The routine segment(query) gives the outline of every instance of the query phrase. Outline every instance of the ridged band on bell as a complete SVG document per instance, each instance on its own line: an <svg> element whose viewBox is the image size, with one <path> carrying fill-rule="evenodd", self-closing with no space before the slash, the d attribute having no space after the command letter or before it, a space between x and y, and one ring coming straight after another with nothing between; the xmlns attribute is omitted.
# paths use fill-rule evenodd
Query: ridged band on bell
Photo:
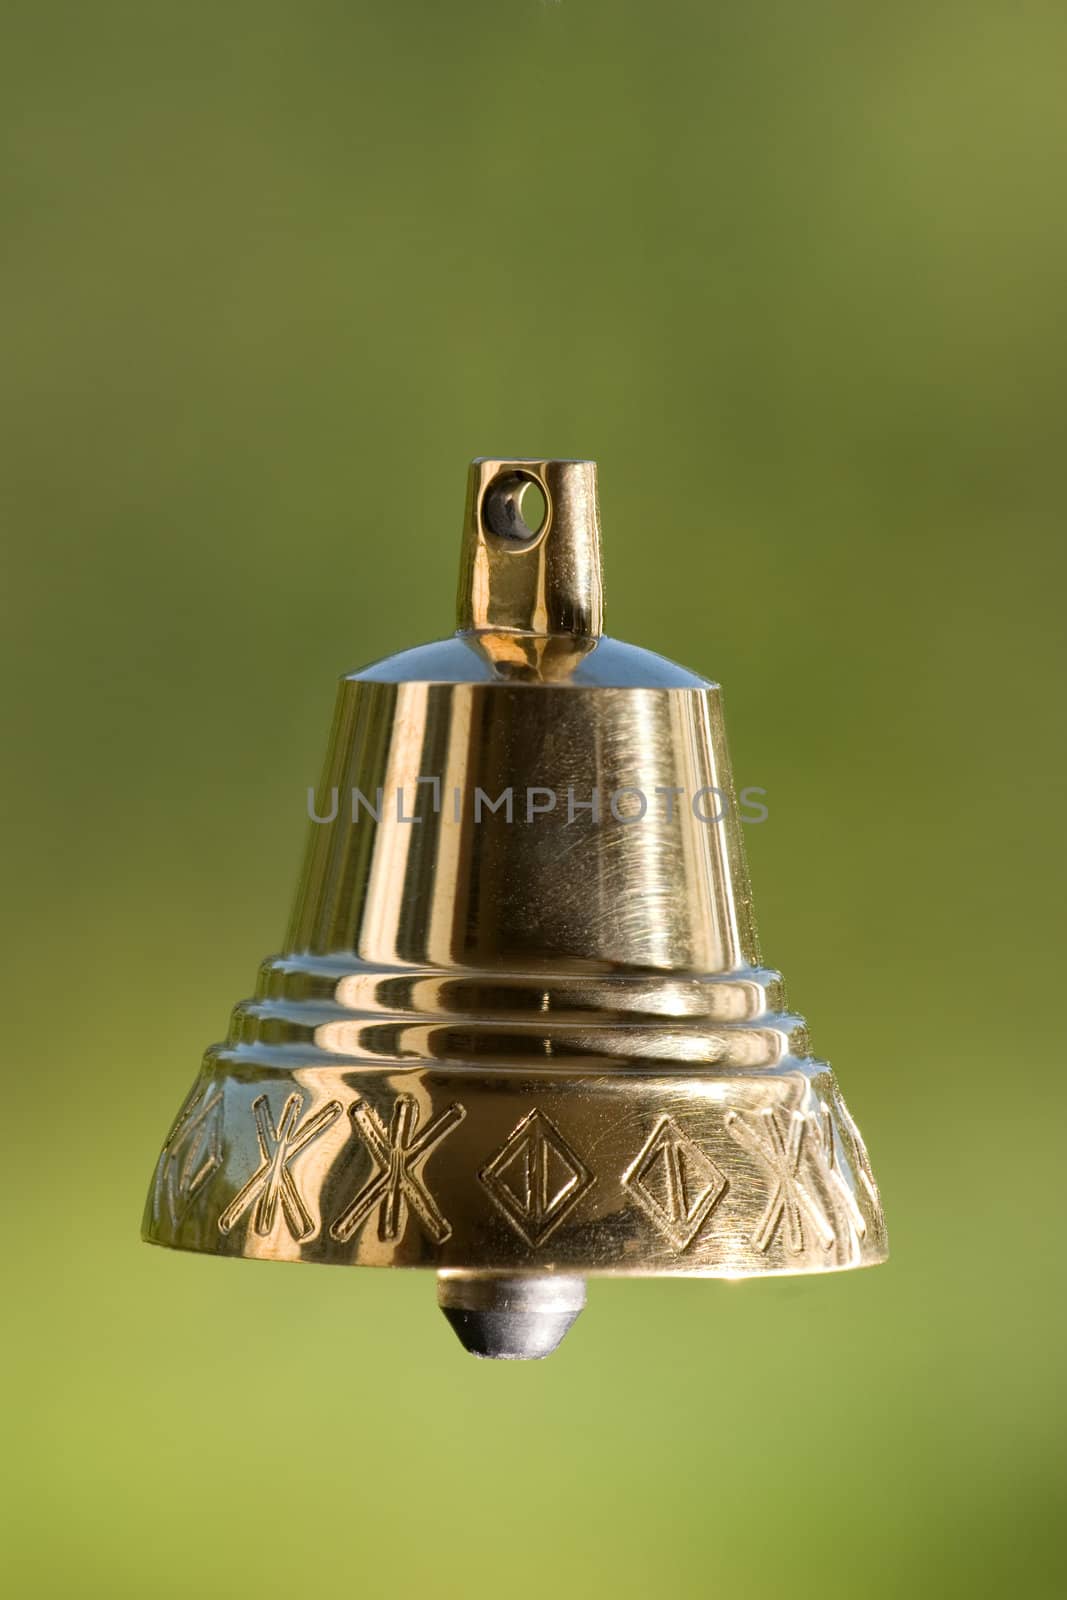
<svg viewBox="0 0 1067 1600"><path fill-rule="evenodd" d="M595 468L588 462L479 461L470 473L458 633L342 679L304 869L283 953L263 964L254 998L236 1007L227 1041L208 1050L199 1080L162 1153L147 1207L145 1236L157 1243L227 1255L498 1273L742 1275L855 1266L885 1259L885 1226L868 1158L828 1067L812 1058L803 1020L787 1012L780 975L761 966L717 686L643 650L602 637ZM523 522L524 485L538 487L547 509L539 529Z"/></svg>

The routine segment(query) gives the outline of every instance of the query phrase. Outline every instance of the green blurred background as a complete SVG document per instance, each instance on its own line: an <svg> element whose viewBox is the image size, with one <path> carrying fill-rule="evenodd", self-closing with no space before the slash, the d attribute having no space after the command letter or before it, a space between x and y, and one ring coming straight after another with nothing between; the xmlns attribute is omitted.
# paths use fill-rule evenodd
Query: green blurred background
<svg viewBox="0 0 1067 1600"><path fill-rule="evenodd" d="M20 1597L529 1596L1061 1596L1064 1495L1063 650L1067 11L1058 3L540 0L5 3L0 72L5 184L0 282L8 826L3 1186L12 1392L3 1499L11 1593ZM450 629L466 460L481 454L595 456L601 469L610 628L723 681L738 782L767 787L770 822L746 830L767 960L783 969L868 1138L889 1214L893 1261L879 1271L761 1284L594 1283L588 1311L557 1357L526 1369L473 1363L445 1327L426 1276L297 1270L169 1255L137 1242L155 1153L201 1056L283 932L339 671Z"/></svg>

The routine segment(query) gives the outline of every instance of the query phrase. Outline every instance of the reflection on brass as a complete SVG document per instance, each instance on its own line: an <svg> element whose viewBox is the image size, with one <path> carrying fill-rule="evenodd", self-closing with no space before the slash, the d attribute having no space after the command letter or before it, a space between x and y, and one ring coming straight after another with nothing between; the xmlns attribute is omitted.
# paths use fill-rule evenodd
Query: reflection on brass
<svg viewBox="0 0 1067 1600"><path fill-rule="evenodd" d="M475 461L470 472L456 635L343 677L292 921L281 953L263 963L254 996L236 1007L226 1041L212 1047L160 1157L145 1216L145 1239L176 1248L263 1259L432 1268L440 1275L440 1303L466 1346L481 1355L521 1358L548 1354L580 1313L588 1275L747 1276L853 1267L886 1259L886 1229L868 1157L829 1068L812 1057L803 1019L787 1011L781 976L761 963L717 686L653 654L603 636L595 464L577 461ZM539 489L545 513L532 528L523 511L528 485Z"/></svg>

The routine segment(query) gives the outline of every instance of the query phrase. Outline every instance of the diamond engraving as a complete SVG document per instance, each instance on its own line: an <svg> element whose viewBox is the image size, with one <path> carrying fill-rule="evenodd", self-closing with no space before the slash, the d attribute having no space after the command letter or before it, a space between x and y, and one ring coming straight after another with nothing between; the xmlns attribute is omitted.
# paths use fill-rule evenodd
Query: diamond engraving
<svg viewBox="0 0 1067 1600"><path fill-rule="evenodd" d="M478 1174L490 1197L521 1236L533 1247L543 1243L596 1180L550 1119L539 1110L531 1111L517 1126L499 1151Z"/></svg>
<svg viewBox="0 0 1067 1600"><path fill-rule="evenodd" d="M702 1225L726 1191L729 1182L718 1167L670 1117L663 1115L635 1160L623 1175L622 1183L651 1220L678 1250L684 1250L695 1238Z"/></svg>

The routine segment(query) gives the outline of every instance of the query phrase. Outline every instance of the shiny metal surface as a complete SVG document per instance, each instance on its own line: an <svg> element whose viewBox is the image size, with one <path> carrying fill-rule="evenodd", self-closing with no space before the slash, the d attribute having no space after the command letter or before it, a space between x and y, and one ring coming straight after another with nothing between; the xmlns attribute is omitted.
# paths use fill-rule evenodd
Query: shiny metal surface
<svg viewBox="0 0 1067 1600"><path fill-rule="evenodd" d="M468 1295L479 1274L577 1279L593 1274L738 1276L846 1268L885 1259L885 1225L869 1161L828 1066L812 1057L804 1021L787 1010L781 976L761 965L718 688L647 652L602 638L595 469L590 462L476 462L470 470L457 636L342 679L314 823L284 951L263 964L254 997L236 1007L227 1040L212 1048L160 1157L146 1212L145 1238L177 1248L270 1259L437 1268ZM519 1322L472 1323L500 1307L449 1303L473 1341L524 1354ZM547 511L538 531L522 523L522 483L540 488ZM526 1354L543 1354L545 1321L528 1324Z"/></svg>
<svg viewBox="0 0 1067 1600"><path fill-rule="evenodd" d="M525 634L571 646L587 646L602 634L602 589L596 463L584 461L529 461L510 463L481 458L473 463L469 475L457 603L458 630L479 633L488 646ZM544 500L544 515L539 527L531 531L522 518L523 490L535 485Z"/></svg>
<svg viewBox="0 0 1067 1600"><path fill-rule="evenodd" d="M495 1359L543 1359L554 1351L575 1322L586 1303L585 1279L555 1274L510 1276L487 1273L442 1272L438 1276L438 1304L464 1347L477 1357Z"/></svg>

